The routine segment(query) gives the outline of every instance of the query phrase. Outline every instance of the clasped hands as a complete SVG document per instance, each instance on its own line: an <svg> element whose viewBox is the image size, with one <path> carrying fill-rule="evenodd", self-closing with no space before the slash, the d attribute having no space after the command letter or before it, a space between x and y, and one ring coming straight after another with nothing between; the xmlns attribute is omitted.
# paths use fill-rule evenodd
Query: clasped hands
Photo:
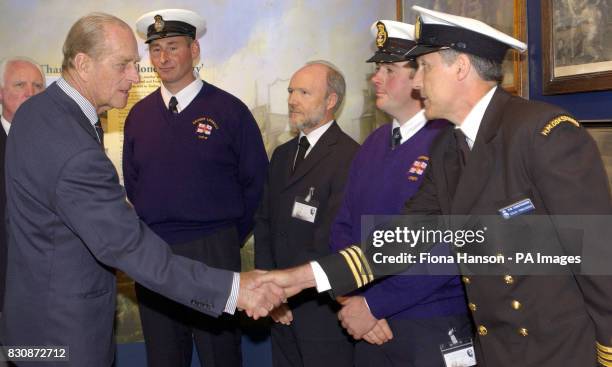
<svg viewBox="0 0 612 367"><path fill-rule="evenodd" d="M272 316L275 321L287 324L291 322L292 319L289 308L284 304L288 298L300 292L301 290L315 286L315 282L313 274L309 263L298 267L283 270L265 271L257 270L240 273L240 286L237 303L237 308L246 312L248 316L256 320L261 317Z"/></svg>
<svg viewBox="0 0 612 367"><path fill-rule="evenodd" d="M256 270L248 273L241 273L241 278L238 302L238 308L246 311L247 315L255 319L262 317L270 316L277 322L288 325L293 320L291 311L285 303L288 298L298 293L304 289L316 286L314 275L310 264L305 264L300 266L283 270L263 271ZM363 339L372 344L380 345L393 338L393 334L386 320L382 319L378 320L372 315L363 296L353 296L349 297L338 297L337 301L342 305L342 309L338 312L338 317L342 325L355 340Z"/></svg>
<svg viewBox="0 0 612 367"><path fill-rule="evenodd" d="M338 318L341 324L355 340L363 339L371 344L381 345L393 338L393 334L386 320L387 319L376 319L371 312L363 296L349 296L347 297L337 297L336 300L342 305L342 309L338 313Z"/></svg>

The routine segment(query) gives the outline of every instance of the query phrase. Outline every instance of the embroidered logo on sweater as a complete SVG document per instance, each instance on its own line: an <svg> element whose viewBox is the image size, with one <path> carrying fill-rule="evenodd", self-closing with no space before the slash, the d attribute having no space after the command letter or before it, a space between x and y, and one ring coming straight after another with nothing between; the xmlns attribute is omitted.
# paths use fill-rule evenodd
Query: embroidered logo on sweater
<svg viewBox="0 0 612 367"><path fill-rule="evenodd" d="M411 168L409 169L407 173L407 177L409 181L417 181L423 174L428 165L429 157L425 156L419 156L412 164Z"/></svg>
<svg viewBox="0 0 612 367"><path fill-rule="evenodd" d="M212 119L208 117L203 117L195 120L191 123L195 126L195 133L198 139L207 140L213 133L214 129L218 129L217 123Z"/></svg>

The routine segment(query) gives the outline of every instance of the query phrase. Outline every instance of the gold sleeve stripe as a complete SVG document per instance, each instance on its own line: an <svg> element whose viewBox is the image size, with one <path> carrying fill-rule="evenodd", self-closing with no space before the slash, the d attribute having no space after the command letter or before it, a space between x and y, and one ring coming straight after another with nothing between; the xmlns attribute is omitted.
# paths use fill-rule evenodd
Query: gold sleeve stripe
<svg viewBox="0 0 612 367"><path fill-rule="evenodd" d="M361 288L363 285L361 279L353 262L350 256L350 255L347 254L345 250L343 250L339 252L344 258L353 274L356 283L358 288Z"/></svg>
<svg viewBox="0 0 612 367"><path fill-rule="evenodd" d="M597 342L596 341L596 345L599 350L606 353L612 353L612 347L606 346Z"/></svg>
<svg viewBox="0 0 612 367"><path fill-rule="evenodd" d="M545 136L548 136L553 129L560 124L560 123L565 122L575 125L576 127L580 127L580 124L573 118L569 116L565 115L561 115L552 120L547 123L540 133Z"/></svg>
<svg viewBox="0 0 612 367"><path fill-rule="evenodd" d="M368 279L365 273L364 272L363 265L360 257L353 247L349 247L345 249L346 251L351 257L355 263L357 267L357 271L358 271L362 281L364 285L368 284Z"/></svg>
<svg viewBox="0 0 612 367"><path fill-rule="evenodd" d="M598 362L602 365L608 367L612 367L612 361L607 360L603 359L602 358L598 356Z"/></svg>
<svg viewBox="0 0 612 367"><path fill-rule="evenodd" d="M369 264L369 262L363 253L360 247L354 245L350 247L354 249L355 249L359 255L362 260L362 262L364 265L366 274L368 278L368 283L373 281L374 279L373 273Z"/></svg>
<svg viewBox="0 0 612 367"><path fill-rule="evenodd" d="M605 358L612 360L612 353L606 352L599 349L597 351L598 355L599 355Z"/></svg>

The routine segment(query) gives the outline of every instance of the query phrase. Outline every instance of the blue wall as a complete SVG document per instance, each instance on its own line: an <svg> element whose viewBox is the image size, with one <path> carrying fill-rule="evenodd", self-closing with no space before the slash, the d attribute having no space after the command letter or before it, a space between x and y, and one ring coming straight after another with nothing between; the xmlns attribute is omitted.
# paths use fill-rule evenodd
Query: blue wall
<svg viewBox="0 0 612 367"><path fill-rule="evenodd" d="M547 96L542 96L542 58L541 35L541 7L540 0L527 0L527 8L528 41L529 57L529 93L530 99L539 100L558 105L566 109L575 115L579 120L604 119L612 119L612 91L594 92L587 92Z"/></svg>

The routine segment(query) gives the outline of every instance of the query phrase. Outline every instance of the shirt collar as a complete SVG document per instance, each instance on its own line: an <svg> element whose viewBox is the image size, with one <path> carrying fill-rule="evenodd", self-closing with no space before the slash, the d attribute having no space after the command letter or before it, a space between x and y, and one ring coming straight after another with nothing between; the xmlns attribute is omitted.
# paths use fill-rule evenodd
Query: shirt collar
<svg viewBox="0 0 612 367"><path fill-rule="evenodd" d="M308 150L306 151L306 155L309 153L321 137L331 126L334 120L330 120L330 121L312 131L306 135L301 131L299 136L298 143L302 136L306 136L307 139L310 145Z"/></svg>
<svg viewBox="0 0 612 367"><path fill-rule="evenodd" d="M62 91L68 95L68 97L75 101L92 125L95 125L98 120L98 115L95 108L92 103L83 96L64 79L65 78L60 77L56 82L58 86Z"/></svg>
<svg viewBox="0 0 612 367"><path fill-rule="evenodd" d="M413 136L426 124L427 120L425 116L424 110L420 110L408 120L400 126L400 125L397 119L393 119L392 130L397 127L400 127L400 131L402 138L400 144L402 144Z"/></svg>
<svg viewBox="0 0 612 367"><path fill-rule="evenodd" d="M195 98L199 93L203 86L203 82L200 78L196 71L194 69L194 74L195 80L180 91L174 96L177 100L178 104L177 109L179 113L187 107ZM161 92L162 98L166 107L168 107L170 99L174 95L161 83Z"/></svg>
<svg viewBox="0 0 612 367"><path fill-rule="evenodd" d="M11 125L11 123L6 120L4 116L0 116L1 123L4 130L7 136L8 136Z"/></svg>
<svg viewBox="0 0 612 367"><path fill-rule="evenodd" d="M472 109L466 117L460 126L456 127L462 131L466 137L467 142L470 149L472 149L479 129L483 118L487 108L498 86L495 86L480 99Z"/></svg>

